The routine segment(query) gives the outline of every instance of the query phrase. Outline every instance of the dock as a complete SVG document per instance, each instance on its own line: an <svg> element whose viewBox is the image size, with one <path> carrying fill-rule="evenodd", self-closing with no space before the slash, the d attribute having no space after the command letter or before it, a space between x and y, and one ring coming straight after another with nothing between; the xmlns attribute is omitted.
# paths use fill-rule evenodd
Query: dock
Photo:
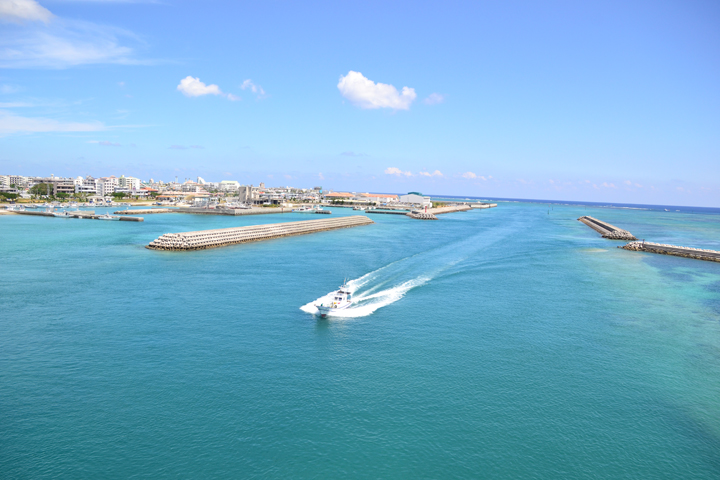
<svg viewBox="0 0 720 480"><path fill-rule="evenodd" d="M659 254L676 256L708 261L720 262L720 251L699 249L695 248L678 246L640 241L635 241L623 246L618 247L626 250L637 251Z"/></svg>
<svg viewBox="0 0 720 480"><path fill-rule="evenodd" d="M601 237L613 240L638 240L635 236L628 231L619 228L608 223L589 216L584 216L577 219L603 236Z"/></svg>
<svg viewBox="0 0 720 480"><path fill-rule="evenodd" d="M371 214L381 214L402 215L406 215L411 212L409 211L411 210L401 209L369 209L364 213Z"/></svg>
<svg viewBox="0 0 720 480"><path fill-rule="evenodd" d="M348 216L329 219L324 219L230 228L180 233L169 233L161 236L146 246L148 249L168 251L186 251L207 249L292 236L372 224L375 222L364 216Z"/></svg>
<svg viewBox="0 0 720 480"><path fill-rule="evenodd" d="M71 218L92 219L99 219L99 215L96 215L94 211L79 211L75 212L67 212ZM30 215L50 217L57 218L53 213L47 212L25 211L15 211L12 213L23 215ZM124 217L120 217L118 221L126 221L143 222L145 218L141 217L133 217L128 216Z"/></svg>

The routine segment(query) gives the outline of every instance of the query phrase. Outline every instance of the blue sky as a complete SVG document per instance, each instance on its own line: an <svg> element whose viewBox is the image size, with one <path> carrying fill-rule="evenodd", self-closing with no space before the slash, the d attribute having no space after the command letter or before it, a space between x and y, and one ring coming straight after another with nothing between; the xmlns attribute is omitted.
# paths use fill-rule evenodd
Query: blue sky
<svg viewBox="0 0 720 480"><path fill-rule="evenodd" d="M242 183L325 187L339 190L400 192L418 190L424 193L711 206L720 206L720 3L712 1L494 2L176 2L0 0L0 174L125 175L166 180L201 176L208 180L236 179Z"/></svg>

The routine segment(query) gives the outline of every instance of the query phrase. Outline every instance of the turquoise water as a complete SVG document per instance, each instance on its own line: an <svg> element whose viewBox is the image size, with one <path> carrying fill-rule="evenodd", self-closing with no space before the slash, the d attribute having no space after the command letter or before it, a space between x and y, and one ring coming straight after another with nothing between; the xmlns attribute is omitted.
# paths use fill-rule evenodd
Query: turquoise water
<svg viewBox="0 0 720 480"><path fill-rule="evenodd" d="M145 223L115 222L0 215L0 477L7 478L666 478L716 479L720 476L720 264L620 250L575 219L590 214L653 241L720 250L720 215L558 206L503 202L498 208L443 215L439 221L425 222L392 215L375 215L370 226L197 252L173 253L146 250L143 246L163 233L317 218L301 214L269 215L243 218L170 214L145 215ZM320 320L308 312L314 301L336 288L345 277L351 279L359 302L347 317ZM335 208L332 216L358 214L349 209Z"/></svg>

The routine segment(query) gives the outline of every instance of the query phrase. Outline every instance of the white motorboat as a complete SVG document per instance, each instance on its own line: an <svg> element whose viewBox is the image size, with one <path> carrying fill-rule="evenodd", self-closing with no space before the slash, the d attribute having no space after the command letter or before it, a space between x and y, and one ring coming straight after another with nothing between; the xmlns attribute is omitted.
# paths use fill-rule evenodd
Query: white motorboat
<svg viewBox="0 0 720 480"><path fill-rule="evenodd" d="M64 211L63 212L59 212L53 213L53 216L61 218L71 218L74 216L69 213L70 212Z"/></svg>
<svg viewBox="0 0 720 480"><path fill-rule="evenodd" d="M356 206L352 208L354 209L352 210L359 211L365 211L365 207L360 206Z"/></svg>
<svg viewBox="0 0 720 480"><path fill-rule="evenodd" d="M332 295L332 300L316 305L315 305L321 317L324 318L330 313L336 313L346 309L352 305L352 293L345 282L343 285L339 287L339 290Z"/></svg>
<svg viewBox="0 0 720 480"><path fill-rule="evenodd" d="M309 206L302 206L298 208L292 210L292 212L297 213L313 213L314 211L313 207Z"/></svg>
<svg viewBox="0 0 720 480"><path fill-rule="evenodd" d="M118 216L114 216L110 215L107 213L104 214L97 217L100 220L119 221L120 219L120 217Z"/></svg>

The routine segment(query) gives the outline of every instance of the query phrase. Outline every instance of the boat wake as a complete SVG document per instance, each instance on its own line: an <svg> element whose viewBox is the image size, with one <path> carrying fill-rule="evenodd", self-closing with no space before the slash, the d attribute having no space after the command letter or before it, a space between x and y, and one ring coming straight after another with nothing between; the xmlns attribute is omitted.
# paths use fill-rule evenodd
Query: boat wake
<svg viewBox="0 0 720 480"><path fill-rule="evenodd" d="M347 285L353 295L353 305L335 312L329 312L326 316L336 318L355 318L367 316L380 309L398 301L411 291L443 276L457 274L468 268L480 268L489 261L487 253L478 256L478 251L485 250L491 245L500 241L518 228L513 222L508 222L505 226L494 228L493 235L487 235L480 229L465 238L450 241L444 244L395 261L355 279L348 281ZM299 308L303 311L314 315L319 314L316 304L330 303L335 295L336 289Z"/></svg>
<svg viewBox="0 0 720 480"><path fill-rule="evenodd" d="M421 276L384 289L379 290L377 285L373 288L362 290L364 286L371 280L370 276L383 269L379 269L347 283L353 295L353 305L338 312L329 312L328 317L354 318L363 317L371 314L378 309L391 304L401 299L407 292L428 282L431 278L427 276ZM317 304L331 301L336 291L333 291L301 307L302 311L311 314L318 314Z"/></svg>

